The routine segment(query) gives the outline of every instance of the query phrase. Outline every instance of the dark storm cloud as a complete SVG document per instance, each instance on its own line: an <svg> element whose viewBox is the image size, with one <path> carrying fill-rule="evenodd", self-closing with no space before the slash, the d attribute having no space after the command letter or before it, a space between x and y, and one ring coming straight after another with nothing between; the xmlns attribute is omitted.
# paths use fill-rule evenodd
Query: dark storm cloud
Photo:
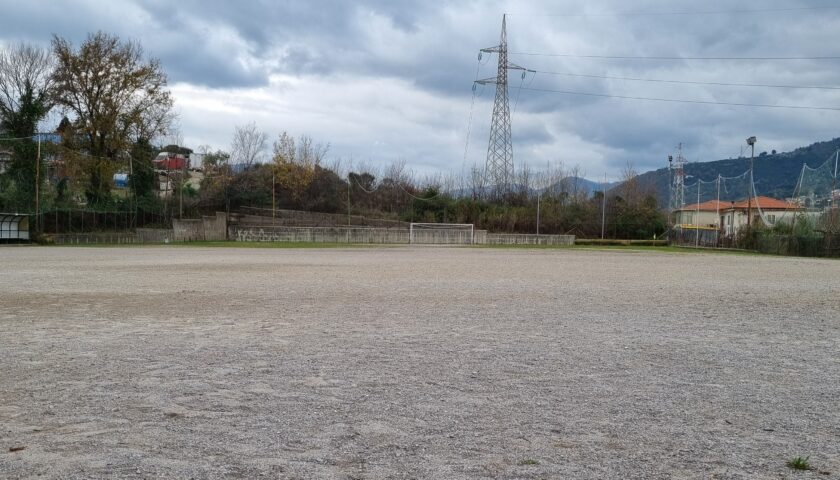
<svg viewBox="0 0 840 480"><path fill-rule="evenodd" d="M89 0L76 2L6 2L0 21L0 42L24 40L47 44L53 32L79 44L89 32L102 30L142 42L148 53L161 59L176 92L185 138L225 148L233 124L256 120L274 135L278 129L296 128L333 143L332 154L383 162L402 157L408 162L443 169L484 161L494 86L481 87L470 116L472 79L496 76L495 56L477 60L478 49L498 43L501 13L507 11L511 61L542 72L714 82L836 85L837 61L735 61L604 59L522 55L513 52L598 55L747 57L833 55L839 9L741 14L563 17L544 14L570 13L707 11L769 8L762 2L734 6L727 2L662 2L657 0L584 2L472 2L295 0L231 2L186 0L176 3L160 0L109 2ZM530 162L579 159L591 174L606 170L615 173L630 161L640 170L659 167L678 142L685 142L690 160L704 160L737 155L745 137L758 134L763 149L785 150L833 136L838 119L835 112L779 110L619 99L521 89L517 87L608 95L741 103L840 106L840 95L831 91L753 88L657 83L544 74L521 81L517 71L509 76L515 150ZM814 6L815 2L790 0L783 7ZM468 117L473 135L464 154Z"/></svg>

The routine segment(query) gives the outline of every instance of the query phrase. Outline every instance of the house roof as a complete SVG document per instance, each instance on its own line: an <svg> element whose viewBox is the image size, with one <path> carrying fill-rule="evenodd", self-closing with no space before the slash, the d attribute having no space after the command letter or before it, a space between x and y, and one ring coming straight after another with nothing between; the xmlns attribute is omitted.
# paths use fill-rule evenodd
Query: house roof
<svg viewBox="0 0 840 480"><path fill-rule="evenodd" d="M677 211L725 211L735 209L745 209L750 206L747 199L743 199L734 202L726 201L711 200L697 204L686 205ZM764 196L752 197L751 208L760 208L763 210L797 210L802 208L793 203L787 201Z"/></svg>
<svg viewBox="0 0 840 480"><path fill-rule="evenodd" d="M716 200L710 200L705 202L686 205L677 211L715 211L722 210L728 207L730 203Z"/></svg>

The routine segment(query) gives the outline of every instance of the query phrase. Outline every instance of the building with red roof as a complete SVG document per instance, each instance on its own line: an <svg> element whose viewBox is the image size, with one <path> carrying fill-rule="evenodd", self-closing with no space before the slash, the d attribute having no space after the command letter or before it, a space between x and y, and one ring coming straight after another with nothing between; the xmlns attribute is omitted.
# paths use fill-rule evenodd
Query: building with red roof
<svg viewBox="0 0 840 480"><path fill-rule="evenodd" d="M725 201L713 200L687 205L674 212L674 220L675 226L684 229L693 229L716 230L727 236L736 234L740 228L747 225L748 214L752 216L752 225L766 224L770 227L781 222L792 223L796 213L804 210L798 204L788 201L765 196L757 196L749 200Z"/></svg>

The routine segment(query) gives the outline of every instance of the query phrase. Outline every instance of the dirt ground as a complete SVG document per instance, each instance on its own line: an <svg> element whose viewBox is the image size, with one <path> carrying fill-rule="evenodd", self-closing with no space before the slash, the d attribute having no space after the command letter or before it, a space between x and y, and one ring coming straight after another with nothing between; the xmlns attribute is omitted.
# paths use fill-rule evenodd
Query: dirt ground
<svg viewBox="0 0 840 480"><path fill-rule="evenodd" d="M410 247L319 249L0 247L0 478L619 478L840 478L840 261L715 254L604 251ZM813 471L796 472L784 464L794 456L809 456Z"/></svg>

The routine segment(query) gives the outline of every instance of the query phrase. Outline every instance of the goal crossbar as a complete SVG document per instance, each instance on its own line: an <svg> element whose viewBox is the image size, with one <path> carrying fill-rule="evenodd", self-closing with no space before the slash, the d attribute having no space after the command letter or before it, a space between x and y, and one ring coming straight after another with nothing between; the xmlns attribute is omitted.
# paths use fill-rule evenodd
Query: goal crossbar
<svg viewBox="0 0 840 480"><path fill-rule="evenodd" d="M431 244L473 244L475 241L475 233L474 224L448 223L432 223L412 222L409 228L409 243L414 244L420 243Z"/></svg>

